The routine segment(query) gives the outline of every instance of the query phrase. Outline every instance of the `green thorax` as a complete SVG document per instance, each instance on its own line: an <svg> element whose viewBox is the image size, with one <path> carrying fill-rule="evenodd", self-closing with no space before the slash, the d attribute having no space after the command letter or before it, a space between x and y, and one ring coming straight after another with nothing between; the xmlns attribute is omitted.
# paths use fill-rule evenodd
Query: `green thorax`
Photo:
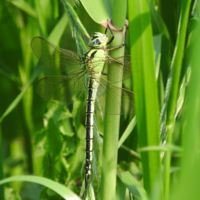
<svg viewBox="0 0 200 200"><path fill-rule="evenodd" d="M95 32L90 39L89 46L90 48L83 57L83 58L85 62L86 68L91 75L100 76L104 66L107 55L107 43L108 39L106 35L98 32Z"/></svg>
<svg viewBox="0 0 200 200"><path fill-rule="evenodd" d="M87 65L88 69L91 70L92 73L98 74L100 75L103 69L105 63L106 53L103 49L92 49L88 52L87 57L87 62L88 60Z"/></svg>

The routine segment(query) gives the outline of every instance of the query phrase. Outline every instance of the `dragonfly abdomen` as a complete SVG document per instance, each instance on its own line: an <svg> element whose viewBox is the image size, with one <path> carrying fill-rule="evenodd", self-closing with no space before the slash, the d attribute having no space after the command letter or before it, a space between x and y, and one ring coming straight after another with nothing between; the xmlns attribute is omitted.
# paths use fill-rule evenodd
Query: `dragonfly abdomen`
<svg viewBox="0 0 200 200"><path fill-rule="evenodd" d="M86 116L86 120L85 124L86 128L86 164L85 183L85 188L87 188L88 182L91 175L92 164L93 148L93 135L94 119L95 103L97 92L99 84L99 81L91 77L88 83L88 94L87 99Z"/></svg>

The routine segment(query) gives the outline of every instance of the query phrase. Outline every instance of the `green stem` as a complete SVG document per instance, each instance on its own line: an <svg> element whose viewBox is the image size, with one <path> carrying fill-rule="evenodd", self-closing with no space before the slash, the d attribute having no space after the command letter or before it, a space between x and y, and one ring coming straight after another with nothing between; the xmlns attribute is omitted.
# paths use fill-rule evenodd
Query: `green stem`
<svg viewBox="0 0 200 200"><path fill-rule="evenodd" d="M115 26L119 28L123 28L124 24L125 24L126 14L127 5L127 1L115 0L113 0L113 6L112 21ZM119 18L119 14L120 12L120 16Z"/></svg>
<svg viewBox="0 0 200 200"><path fill-rule="evenodd" d="M120 115L111 115L105 114L105 119L104 140L103 147L102 170L101 193L101 200L115 200L116 188L117 163L118 149L119 128L120 120ZM126 2L119 0L114 0L113 5L112 22L118 27L122 28L125 22L126 6ZM110 47L120 45L124 43L124 38L125 30L122 32L114 32L115 37ZM123 73L123 68L118 74L109 67L108 76L108 80L120 80ZM106 107L110 106L119 111L119 105L113 105L113 98L119 99L116 101L120 102L122 97L118 96L112 97L106 96ZM110 52L110 56L115 58L124 55L124 48L120 48ZM116 85L120 87L122 83L119 81ZM120 13L125 13L119 16L119 10L120 8Z"/></svg>
<svg viewBox="0 0 200 200"><path fill-rule="evenodd" d="M118 115L110 115L106 114L105 117L105 124L104 135L103 150L102 171L101 193L101 200L113 200L115 199L116 187L116 178L118 147L119 128L120 116ZM123 34L124 36L124 32L114 32L115 39L112 43L112 46L118 46L118 45L123 43L124 39ZM113 97L107 96L106 103L106 107L115 107L112 109L116 109L116 110L120 109L118 105L114 105L113 102L113 98L120 99L116 101L120 101L121 96L117 96ZM108 80L114 79L119 81L121 76L123 72L122 70L120 74L117 74L109 68L108 76ZM124 53L124 48L120 48L120 49L115 50L110 53L111 57L118 57L123 55ZM120 82L116 84L118 85L117 86L121 87L121 82Z"/></svg>
<svg viewBox="0 0 200 200"><path fill-rule="evenodd" d="M180 18L180 27L179 34L177 39L176 48L174 54L174 58L172 62L172 71L171 90L169 100L168 111L166 127L167 127L167 135L168 139L167 140L167 144L170 145L172 144L172 136L174 125L174 117L176 108L176 104L178 95L179 87L179 83L181 70L182 62L184 51L186 36L188 21L191 1L185 0L182 3L182 12ZM171 159L171 152L166 152L165 158L164 175L164 195L166 200L170 199L169 198L170 173Z"/></svg>
<svg viewBox="0 0 200 200"><path fill-rule="evenodd" d="M30 126L29 128L27 122L24 118L24 131L25 129L24 134L25 146L25 150L27 157L27 163L28 173L32 174L33 172L33 160L32 153L33 155L32 148L31 135L31 131ZM25 115L24 115L22 116L27 116Z"/></svg>
<svg viewBox="0 0 200 200"><path fill-rule="evenodd" d="M129 155L138 160L141 161L141 156L136 152L130 149L123 145L121 145L120 149L121 149L128 153Z"/></svg>
<svg viewBox="0 0 200 200"><path fill-rule="evenodd" d="M39 0L35 0L35 6L38 19L38 20L42 34L45 38L47 36L47 32L45 22L44 13L43 11Z"/></svg>
<svg viewBox="0 0 200 200"><path fill-rule="evenodd" d="M127 127L120 139L118 143L118 148L121 146L131 133L136 125L136 118L135 115Z"/></svg>

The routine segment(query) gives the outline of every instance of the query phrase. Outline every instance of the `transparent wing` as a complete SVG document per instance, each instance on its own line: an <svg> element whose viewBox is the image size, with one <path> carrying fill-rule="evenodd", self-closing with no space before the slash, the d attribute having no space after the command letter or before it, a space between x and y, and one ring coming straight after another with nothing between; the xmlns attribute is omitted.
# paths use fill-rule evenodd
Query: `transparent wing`
<svg viewBox="0 0 200 200"><path fill-rule="evenodd" d="M118 87L109 82L102 78L101 77L100 85L98 89L97 95L96 106L99 110L105 113L115 115L129 115L134 114L134 113L133 92L130 91L126 89ZM112 98L112 105L106 107L106 96L108 96ZM114 104L116 104L119 109L117 109L112 106Z"/></svg>
<svg viewBox="0 0 200 200"><path fill-rule="evenodd" d="M111 70L118 73L122 73L123 71L123 75L120 80L116 81L112 81L112 83L114 83L130 78L132 76L131 69L131 60L130 62L131 56L129 55L125 55L127 56L116 57L118 58L113 58L108 56L106 60L106 62L104 68L102 72L102 75L104 79L107 79L107 75L109 71L108 67L109 68L111 68Z"/></svg>
<svg viewBox="0 0 200 200"><path fill-rule="evenodd" d="M38 83L36 89L37 93L44 99L60 105L65 105L70 104L77 100L81 98L85 95L86 89L85 72L79 69L78 73L71 73L70 75L64 76L51 76L42 78Z"/></svg>
<svg viewBox="0 0 200 200"><path fill-rule="evenodd" d="M41 37L36 37L32 39L31 46L33 50L33 51L37 57L44 65L52 70L62 72L62 71L66 71L66 74L70 73L76 70L81 68L81 60L80 56L76 53L68 50L62 49L56 46L45 39Z"/></svg>

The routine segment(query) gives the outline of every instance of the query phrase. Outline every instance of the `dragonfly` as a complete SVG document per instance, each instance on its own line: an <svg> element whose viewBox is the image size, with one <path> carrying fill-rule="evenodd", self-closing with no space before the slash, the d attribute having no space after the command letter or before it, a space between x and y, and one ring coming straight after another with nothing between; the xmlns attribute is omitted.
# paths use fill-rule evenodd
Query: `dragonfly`
<svg viewBox="0 0 200 200"><path fill-rule="evenodd" d="M72 51L60 48L51 43L47 40L39 36L32 39L31 46L36 57L48 68L61 74L56 76L48 76L41 79L36 86L37 93L44 99L60 105L68 105L79 99L85 98L87 103L86 106L86 119L85 123L86 135L86 149L85 178L85 189L87 188L92 171L93 142L94 128L94 120L95 108L99 110L102 113L114 115L129 115L134 114L133 96L133 92L126 89L115 86L114 83L127 79L131 76L131 64L129 55L113 58L108 55L108 52L122 47L125 45L126 37L124 43L118 46L108 48L109 46L114 39L113 33L109 26L105 29L105 33L94 32L91 37L88 43L88 49L84 55L80 56L76 53ZM110 66L114 72L123 72L123 74L119 80L108 81L108 72ZM107 95L113 99L113 104L119 105L120 109L114 109L105 105ZM106 34L109 28L111 35L110 41ZM113 98L117 96L118 98Z"/></svg>

